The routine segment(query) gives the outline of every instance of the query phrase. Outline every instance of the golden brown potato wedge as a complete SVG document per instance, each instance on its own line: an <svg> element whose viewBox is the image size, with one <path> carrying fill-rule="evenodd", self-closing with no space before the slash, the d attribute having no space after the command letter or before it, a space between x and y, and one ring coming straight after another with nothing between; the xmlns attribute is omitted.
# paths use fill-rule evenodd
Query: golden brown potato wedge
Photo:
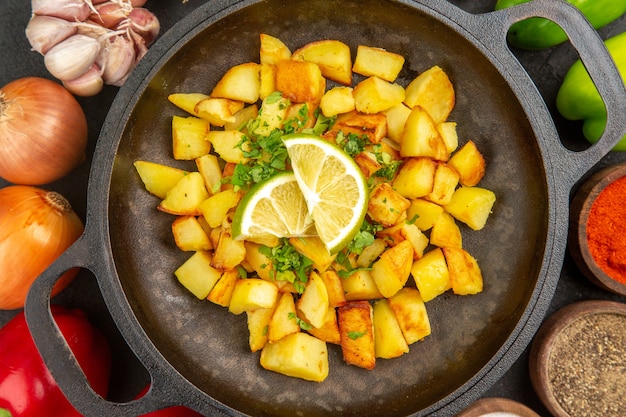
<svg viewBox="0 0 626 417"><path fill-rule="evenodd" d="M188 174L187 171L166 165L153 162L138 160L133 163L147 191L163 200L166 196L167 192L184 176Z"/></svg>
<svg viewBox="0 0 626 417"><path fill-rule="evenodd" d="M367 212L371 219L387 227L394 225L401 219L410 205L410 201L395 190L392 187L389 183L384 182L375 186L370 195Z"/></svg>
<svg viewBox="0 0 626 417"><path fill-rule="evenodd" d="M205 187L203 177L197 172L191 172L183 177L167 192L165 199L163 199L157 208L161 211L176 215L189 215L196 216L201 214L200 205L210 196Z"/></svg>
<svg viewBox="0 0 626 417"><path fill-rule="evenodd" d="M484 227L491 212L493 206L496 200L495 194L490 190L479 187L468 187L462 186L455 191L451 199L450 203L443 207L445 210L458 220L464 223L474 230L479 230Z"/></svg>
<svg viewBox="0 0 626 417"><path fill-rule="evenodd" d="M448 76L441 67L435 65L417 76L406 88L406 93L405 104L412 108L419 106L426 110L436 124L443 122L447 119L454 107L455 103L455 95L454 88Z"/></svg>
<svg viewBox="0 0 626 417"><path fill-rule="evenodd" d="M458 147L458 142L457 123L450 121L446 121L438 124L437 129L446 145L447 149L450 154L454 152Z"/></svg>
<svg viewBox="0 0 626 417"><path fill-rule="evenodd" d="M401 167L392 183L394 189L401 195L409 199L413 199L426 196L432 192L434 184L434 180L437 164L436 160L426 157L418 157L416 158L407 158Z"/></svg>
<svg viewBox="0 0 626 417"><path fill-rule="evenodd" d="M244 312L264 308L269 308L273 307L278 298L278 288L274 283L258 278L249 278L245 279L239 279L236 283L231 298L229 306L229 311L233 314L238 315Z"/></svg>
<svg viewBox="0 0 626 417"><path fill-rule="evenodd" d="M172 137L173 155L176 160L192 160L210 152L211 148L211 144L208 140L208 136L210 132L210 125L208 121L192 116L187 117L173 116L172 121Z"/></svg>
<svg viewBox="0 0 626 417"><path fill-rule="evenodd" d="M197 103L194 110L198 117L208 121L212 125L222 127L227 123L236 121L235 120L234 114L243 109L244 105L243 101L238 101L222 98L209 97Z"/></svg>
<svg viewBox="0 0 626 417"><path fill-rule="evenodd" d="M407 219L412 222L422 231L426 231L430 229L436 221L438 217L444 210L440 205L421 198L418 198L411 200L411 204L407 211Z"/></svg>
<svg viewBox="0 0 626 417"><path fill-rule="evenodd" d="M199 204L199 210L211 228L217 228L223 224L229 211L235 208L239 202L242 196L241 192L231 189L227 189L214 194L207 198Z"/></svg>
<svg viewBox="0 0 626 417"><path fill-rule="evenodd" d="M304 317L306 321L314 327L319 328L324 324L329 306L329 298L327 289L324 281L317 272L311 271L306 286L297 303L297 307Z"/></svg>
<svg viewBox="0 0 626 417"><path fill-rule="evenodd" d="M235 284L240 277L238 269L230 269L232 270L225 271L209 293L207 297L207 300L223 307L228 307L230 303L230 299L234 290Z"/></svg>
<svg viewBox="0 0 626 417"><path fill-rule="evenodd" d="M218 243L215 249L211 263L213 267L219 270L224 271L230 270L235 268L245 259L246 251L243 241L233 240L230 228L222 228L222 229Z"/></svg>
<svg viewBox="0 0 626 417"><path fill-rule="evenodd" d="M476 294L482 292L483 288L483 280L481 271L475 258L469 254L466 250L459 248L444 248L443 252L448 266L452 289L455 294L464 295Z"/></svg>
<svg viewBox="0 0 626 417"><path fill-rule="evenodd" d="M209 142L213 145L214 151L226 162L234 164L248 162L248 158L244 156L244 151L249 150L249 146L245 141L246 137L244 133L236 130L215 130L210 132L207 137Z"/></svg>
<svg viewBox="0 0 626 417"><path fill-rule="evenodd" d="M208 294L221 277L221 272L211 266L211 255L209 251L197 251L181 265L175 270L174 274L180 283L195 296L199 299L203 300L207 298Z"/></svg>
<svg viewBox="0 0 626 417"><path fill-rule="evenodd" d="M395 81L405 62L405 58L401 55L387 51L381 48L359 45L357 51L355 61L352 70L356 73L366 76L366 77L375 76L387 81L391 82Z"/></svg>
<svg viewBox="0 0 626 417"><path fill-rule="evenodd" d="M260 36L260 63L267 65L274 65L283 60L291 59L291 50L286 46L282 40L271 35L262 33Z"/></svg>
<svg viewBox="0 0 626 417"><path fill-rule="evenodd" d="M338 87L334 87L324 93L321 99L319 106L324 116L331 117L338 114L347 113L355 110L355 98L353 94L353 87L339 86Z"/></svg>
<svg viewBox="0 0 626 417"><path fill-rule="evenodd" d="M383 113L386 115L387 123L387 130L389 139L393 140L395 143L400 144L401 142L402 133L405 127L406 122L412 110L402 103L399 104L388 109Z"/></svg>
<svg viewBox="0 0 626 417"><path fill-rule="evenodd" d="M449 164L456 169L460 176L460 183L465 186L471 187L477 185L483 177L485 173L486 167L485 161L483 156L473 141L469 141L452 155L449 161Z"/></svg>
<svg viewBox="0 0 626 417"><path fill-rule="evenodd" d="M196 105L201 101L209 97L207 94L201 93L174 93L169 95L168 96L168 100L173 104L190 114L197 117L198 115L195 110Z"/></svg>
<svg viewBox="0 0 626 417"><path fill-rule="evenodd" d="M373 278L370 270L360 269L345 278L342 278L342 282L346 300L348 301L363 300L371 300L381 298L383 297Z"/></svg>
<svg viewBox="0 0 626 417"><path fill-rule="evenodd" d="M225 73L215 86L210 94L211 97L224 98L251 104L256 102L260 96L260 70L261 64L250 62L233 66Z"/></svg>
<svg viewBox="0 0 626 417"><path fill-rule="evenodd" d="M352 63L351 52L349 46L342 42L337 40L319 40L307 44L293 52L291 58L294 60L311 62L318 65L324 77L347 86L351 85L352 81Z"/></svg>
<svg viewBox="0 0 626 417"><path fill-rule="evenodd" d="M260 357L260 364L265 369L286 375L316 382L321 382L325 380L328 375L329 371L328 353L326 343L304 332L299 332L287 336L274 343L269 343L262 349Z"/></svg>
<svg viewBox="0 0 626 417"><path fill-rule="evenodd" d="M284 60L277 63L275 69L276 85L276 89L281 92L285 98L295 103L302 103L306 102L315 103L319 103L325 92L326 82L318 65L311 62L288 60Z"/></svg>
<svg viewBox="0 0 626 417"><path fill-rule="evenodd" d="M376 361L373 328L373 311L369 302L365 301L351 301L342 306L337 308L337 317L340 334L340 343L344 361L348 364L353 365L370 370L374 369Z"/></svg>
<svg viewBox="0 0 626 417"><path fill-rule="evenodd" d="M430 235L430 244L443 248L450 247L462 248L462 234L454 218L448 213L444 211L436 220L432 228Z"/></svg>
<svg viewBox="0 0 626 417"><path fill-rule="evenodd" d="M307 330L310 334L321 340L325 342L340 345L340 336L338 324L337 319L336 311L334 307L330 307L325 317L324 323L321 327L317 328L313 327Z"/></svg>
<svg viewBox="0 0 626 417"><path fill-rule="evenodd" d="M426 199L440 205L445 205L450 202L453 194L459 183L460 176L457 170L449 164L440 161L437 164L433 180L433 188L431 192L425 196Z"/></svg>
<svg viewBox="0 0 626 417"><path fill-rule="evenodd" d="M296 333L300 331L300 327L296 320L296 308L292 293L283 293L280 294L273 314L269 324L269 332L268 339L269 343L273 343L290 334Z"/></svg>
<svg viewBox="0 0 626 417"><path fill-rule="evenodd" d="M195 216L177 216L172 225L172 232L176 246L183 251L188 251L209 250L214 248L207 234Z"/></svg>
<svg viewBox="0 0 626 417"><path fill-rule="evenodd" d="M337 307L346 303L346 299L341 279L338 274L335 270L330 269L320 273L320 276L324 282L328 293L329 302L329 306L332 308Z"/></svg>
<svg viewBox="0 0 626 417"><path fill-rule="evenodd" d="M402 133L400 145L400 154L404 157L418 157L422 156L432 158L436 160L445 161L449 160L449 153L446 145L440 134L434 121L427 112L421 106L414 106L406 121L404 129Z"/></svg>
<svg viewBox="0 0 626 417"><path fill-rule="evenodd" d="M355 107L358 112L369 114L373 114L383 112L402 103L405 96L405 91L403 87L398 84L389 82L377 77L370 77L357 84L354 88L353 92L355 103Z"/></svg>
<svg viewBox="0 0 626 417"><path fill-rule="evenodd" d="M340 130L346 136L350 134L354 134L360 137L365 135L371 144L378 144L383 140L387 133L386 117L382 114L362 114L355 111L347 113L340 114L335 123L329 132L334 138Z"/></svg>
<svg viewBox="0 0 626 417"><path fill-rule="evenodd" d="M274 307L246 311L247 317L247 325L249 333L249 347L252 352L256 352L262 349L267 344L269 337L269 324L274 311Z"/></svg>
<svg viewBox="0 0 626 417"><path fill-rule="evenodd" d="M203 177L206 189L210 194L214 194L220 191L222 178L222 171L219 165L219 161L216 155L212 154L205 154L195 160L198 171Z"/></svg>
<svg viewBox="0 0 626 417"><path fill-rule="evenodd" d="M336 255L330 255L324 244L318 236L307 236L303 237L293 237L289 239L289 243L301 254L309 259L313 262L316 269L319 273L326 271L331 265L336 257Z"/></svg>
<svg viewBox="0 0 626 417"><path fill-rule="evenodd" d="M451 288L450 278L448 268L441 248L436 248L425 253L423 257L415 261L411 268L411 273L422 298L425 303L442 294Z"/></svg>
<svg viewBox="0 0 626 417"><path fill-rule="evenodd" d="M389 359L401 356L405 353L409 352L409 348L397 319L387 299L382 299L375 302L373 308L373 320L375 340L375 354L377 358Z"/></svg>
<svg viewBox="0 0 626 417"><path fill-rule="evenodd" d="M411 287L404 287L392 297L388 299L390 307L393 311L407 343L409 345L422 339L431 334L431 326L424 303L418 290Z"/></svg>
<svg viewBox="0 0 626 417"><path fill-rule="evenodd" d="M386 250L372 266L371 273L376 285L384 297L391 297L405 285L410 275L414 255L411 243L405 240L394 246Z"/></svg>

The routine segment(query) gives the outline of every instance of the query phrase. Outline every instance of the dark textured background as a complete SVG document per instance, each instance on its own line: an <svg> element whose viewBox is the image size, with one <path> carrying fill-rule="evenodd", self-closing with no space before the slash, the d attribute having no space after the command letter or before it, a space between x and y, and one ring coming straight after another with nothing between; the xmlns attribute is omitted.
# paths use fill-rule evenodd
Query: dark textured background
<svg viewBox="0 0 626 417"><path fill-rule="evenodd" d="M147 373L126 346L104 306L96 281L89 272L81 272L72 285L53 302L84 309L98 326L105 332L111 343L114 355L114 372L112 377L110 399L124 401L133 397L148 380ZM49 78L40 55L32 51L23 32L30 16L30 2L23 0L3 0L0 4L0 85L4 85L15 79L27 76L39 76ZM542 51L514 51L533 79L552 113L564 143L573 150L586 146L578 124L564 121L555 111L554 102L559 85L564 74L577 57L569 43ZM86 207L87 185L91 164L97 164L91 159L101 126L118 89L114 87L105 87L104 91L95 97L79 99L88 118L89 130L88 159L85 163L65 178L42 187L57 191L67 197L78 214L84 219ZM548 415L531 388L528 370L528 348L504 376L489 390L485 393L483 397L506 397L526 404L541 415ZM591 285L576 268L567 254L557 290L547 314L575 301L591 299L607 299L626 302L624 298L610 294ZM161 23L163 33L174 25L177 21L203 4L207 0L174 0L160 1L150 0L145 6L157 15ZM456 5L470 12L481 13L491 11L496 0L450 0ZM626 17L600 30L601 37L606 38L626 30ZM626 153L611 152L592 171L607 165L626 161ZM11 311L0 311L0 326L11 319L19 310ZM6 181L0 179L0 188L8 185Z"/></svg>

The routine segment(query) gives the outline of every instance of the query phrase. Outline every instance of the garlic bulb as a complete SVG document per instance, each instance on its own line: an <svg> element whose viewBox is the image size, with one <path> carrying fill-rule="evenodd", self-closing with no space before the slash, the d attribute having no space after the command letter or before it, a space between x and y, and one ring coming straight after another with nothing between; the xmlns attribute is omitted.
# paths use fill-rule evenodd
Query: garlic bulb
<svg viewBox="0 0 626 417"><path fill-rule="evenodd" d="M44 63L49 72L55 77L63 81L75 79L86 72L94 63L101 49L100 44L96 39L80 34L75 34L51 48L44 56Z"/></svg>
<svg viewBox="0 0 626 417"><path fill-rule="evenodd" d="M25 32L33 50L38 52L44 56L44 63L49 72L75 94L84 96L97 94L102 88L104 84L118 86L122 85L139 60L146 54L148 47L156 38L160 30L160 25L156 16L148 10L142 7L147 0L30 0L33 13Z"/></svg>
<svg viewBox="0 0 626 417"><path fill-rule="evenodd" d="M78 28L71 23L63 19L49 16L41 16L35 15L30 20L26 28L26 35L33 49L43 55L52 47L77 32Z"/></svg>

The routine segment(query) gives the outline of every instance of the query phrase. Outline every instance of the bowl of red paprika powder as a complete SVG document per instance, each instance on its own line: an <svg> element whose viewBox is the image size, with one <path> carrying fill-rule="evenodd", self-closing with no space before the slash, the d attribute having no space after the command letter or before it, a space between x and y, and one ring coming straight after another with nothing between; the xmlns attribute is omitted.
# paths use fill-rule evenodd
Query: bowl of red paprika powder
<svg viewBox="0 0 626 417"><path fill-rule="evenodd" d="M585 181L576 193L571 204L571 221L569 233L569 248L573 259L579 268L588 279L599 287L619 295L626 296L626 162L605 168L595 173Z"/></svg>

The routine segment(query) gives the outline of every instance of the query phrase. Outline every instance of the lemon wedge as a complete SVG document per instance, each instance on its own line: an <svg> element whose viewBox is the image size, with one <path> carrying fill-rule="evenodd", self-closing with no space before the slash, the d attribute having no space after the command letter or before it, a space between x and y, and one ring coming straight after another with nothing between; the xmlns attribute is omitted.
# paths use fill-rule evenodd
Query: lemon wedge
<svg viewBox="0 0 626 417"><path fill-rule="evenodd" d="M247 192L238 206L233 219L232 228L233 237L237 239L245 239L271 236L284 237L316 235L312 219L309 215L304 197L299 187L294 173L290 171L283 171L264 181L257 184Z"/></svg>
<svg viewBox="0 0 626 417"><path fill-rule="evenodd" d="M351 157L337 146L315 135L298 133L284 136L283 141L287 149L294 174L307 206L308 214L312 217L318 235L331 254L337 253L349 243L360 229L367 211L368 193L367 183L359 167Z"/></svg>

